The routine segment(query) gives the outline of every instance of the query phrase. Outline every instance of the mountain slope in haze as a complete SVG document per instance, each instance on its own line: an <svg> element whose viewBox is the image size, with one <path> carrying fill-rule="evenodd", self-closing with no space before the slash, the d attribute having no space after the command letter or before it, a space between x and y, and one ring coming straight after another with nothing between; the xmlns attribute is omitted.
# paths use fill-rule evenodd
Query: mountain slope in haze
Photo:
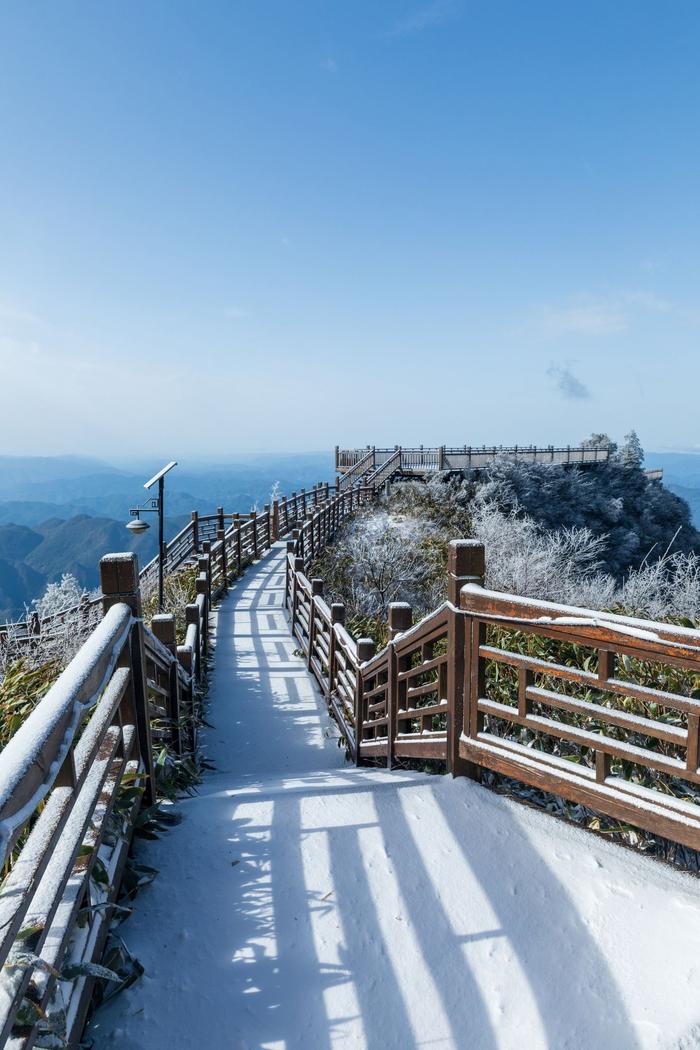
<svg viewBox="0 0 700 1050"><path fill-rule="evenodd" d="M47 582L46 577L22 562L14 562L0 557L0 621L5 621L9 619L23 619L25 606L34 598L42 594Z"/></svg>
<svg viewBox="0 0 700 1050"><path fill-rule="evenodd" d="M143 502L146 497L144 483L162 464L151 462L137 469L116 467L93 460L76 457L0 457L0 521L33 528L52 517L67 519L82 515L127 521L129 507ZM281 454L238 458L228 463L181 463L167 476L165 505L168 516L189 515L193 509L206 514L223 504L227 510L246 511L256 504L261 507L270 501L273 485L283 492L308 488L320 480L330 480L334 473L331 453L301 455Z"/></svg>
<svg viewBox="0 0 700 1050"><path fill-rule="evenodd" d="M664 471L664 486L686 501L690 507L693 522L696 528L700 529L700 454L675 452L647 452L645 458L645 466L650 468L657 467L662 467Z"/></svg>
<svg viewBox="0 0 700 1050"><path fill-rule="evenodd" d="M47 584L59 580L64 573L72 573L83 587L91 589L99 585L99 561L104 554L120 551L134 550L142 568L157 552L157 528L151 527L146 534L134 535L126 530L122 521L79 515L69 519L51 518L32 529L12 524L0 525L0 620L23 618L25 606L43 593ZM166 536L174 536L189 518L182 516L166 519Z"/></svg>

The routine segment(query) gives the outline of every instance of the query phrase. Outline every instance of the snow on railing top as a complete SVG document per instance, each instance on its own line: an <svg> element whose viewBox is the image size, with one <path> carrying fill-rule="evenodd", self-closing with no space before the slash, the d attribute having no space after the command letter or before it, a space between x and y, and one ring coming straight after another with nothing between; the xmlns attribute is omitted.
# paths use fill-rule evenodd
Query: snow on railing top
<svg viewBox="0 0 700 1050"><path fill-rule="evenodd" d="M51 788L67 755L84 712L93 706L112 675L132 622L132 615L127 605L119 604L111 608L61 675L2 750L0 765L0 858L4 861L12 845L15 835Z"/></svg>

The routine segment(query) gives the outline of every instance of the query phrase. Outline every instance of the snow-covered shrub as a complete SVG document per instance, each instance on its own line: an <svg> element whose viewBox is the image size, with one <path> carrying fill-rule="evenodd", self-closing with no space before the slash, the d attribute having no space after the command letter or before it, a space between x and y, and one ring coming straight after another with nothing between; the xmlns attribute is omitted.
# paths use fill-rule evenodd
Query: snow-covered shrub
<svg viewBox="0 0 700 1050"><path fill-rule="evenodd" d="M666 554L655 561L649 559L640 568L630 571L616 595L616 603L631 614L654 619L682 619L694 622L700 621L700 558L695 554Z"/></svg>
<svg viewBox="0 0 700 1050"><path fill-rule="evenodd" d="M72 574L64 573L59 582L49 583L43 595L32 602L32 607L41 619L49 618L78 605L83 595L87 593Z"/></svg>
<svg viewBox="0 0 700 1050"><path fill-rule="evenodd" d="M585 527L569 527L546 533L528 516L518 516L517 509L503 515L491 501L476 497L472 516L472 536L484 543L486 551L486 584L489 588L534 598L600 608L608 607L614 599L615 579L600 571L601 556L605 546L605 537L596 537Z"/></svg>
<svg viewBox="0 0 700 1050"><path fill-rule="evenodd" d="M429 523L410 517L389 515L384 509L372 513L362 514L349 523L338 540L328 548L322 564L314 569L314 575L325 573L326 581L334 594L342 598L350 608L352 615L362 617L385 617L389 603L396 600L415 600L430 577L429 560L422 548L430 527Z"/></svg>

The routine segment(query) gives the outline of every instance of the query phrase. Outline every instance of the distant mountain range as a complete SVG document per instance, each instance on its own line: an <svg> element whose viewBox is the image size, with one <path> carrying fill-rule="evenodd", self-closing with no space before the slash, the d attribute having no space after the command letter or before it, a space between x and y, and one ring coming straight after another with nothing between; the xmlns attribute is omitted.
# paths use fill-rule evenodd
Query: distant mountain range
<svg viewBox="0 0 700 1050"><path fill-rule="evenodd" d="M0 620L23 618L25 606L43 593L47 584L59 579L64 572L72 573L87 588L98 586L99 558L106 553L122 550L135 550L143 566L157 551L157 529L135 537L123 528L129 519L129 508L143 502L149 496L142 486L162 464L157 461L137 468L119 468L89 457L0 457ZM273 484L278 483L282 492L311 487L318 480L331 480L333 464L330 454L254 456L227 464L198 464L178 466L167 476L165 504L167 538L175 534L188 520L193 509L206 514L223 505L227 511L244 511L269 502ZM148 516L152 525L156 525L156 516Z"/></svg>

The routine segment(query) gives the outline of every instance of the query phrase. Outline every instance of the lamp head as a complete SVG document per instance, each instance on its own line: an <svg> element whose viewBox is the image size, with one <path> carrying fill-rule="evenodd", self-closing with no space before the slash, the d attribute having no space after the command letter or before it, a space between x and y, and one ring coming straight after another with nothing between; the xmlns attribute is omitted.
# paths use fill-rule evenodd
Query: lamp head
<svg viewBox="0 0 700 1050"><path fill-rule="evenodd" d="M150 528L149 523L139 517L135 517L126 524L127 529L134 534L141 534Z"/></svg>

